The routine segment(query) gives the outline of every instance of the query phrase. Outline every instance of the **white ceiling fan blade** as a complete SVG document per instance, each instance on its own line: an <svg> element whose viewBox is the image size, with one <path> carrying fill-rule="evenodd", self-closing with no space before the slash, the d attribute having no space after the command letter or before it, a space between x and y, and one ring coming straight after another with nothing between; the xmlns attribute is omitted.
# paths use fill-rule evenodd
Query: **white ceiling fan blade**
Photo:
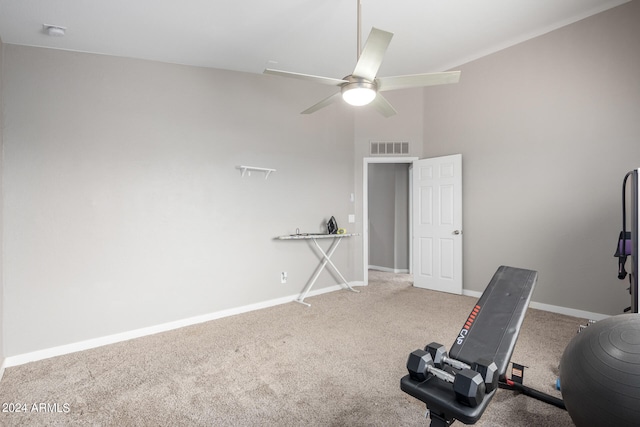
<svg viewBox="0 0 640 427"><path fill-rule="evenodd" d="M449 72L445 72L409 75L388 77L384 77L376 79L376 82L378 86L378 91L384 91L407 88L456 83L460 80L461 71L451 71Z"/></svg>
<svg viewBox="0 0 640 427"><path fill-rule="evenodd" d="M347 82L346 80L338 79L305 74L291 72L279 70L271 69L265 69L263 73L265 74L269 74L309 81L322 84L335 86L339 86Z"/></svg>
<svg viewBox="0 0 640 427"><path fill-rule="evenodd" d="M373 27L357 62L356 66L352 75L355 77L360 77L372 82L375 78L384 58L386 51L393 36L393 33L381 30Z"/></svg>
<svg viewBox="0 0 640 427"><path fill-rule="evenodd" d="M379 93L378 93L373 101L369 104L385 117L387 118L396 114L397 112L389 102Z"/></svg>
<svg viewBox="0 0 640 427"><path fill-rule="evenodd" d="M338 93L333 94L305 110L300 113L302 114L310 114L314 112L331 104L341 98L341 92L336 92Z"/></svg>

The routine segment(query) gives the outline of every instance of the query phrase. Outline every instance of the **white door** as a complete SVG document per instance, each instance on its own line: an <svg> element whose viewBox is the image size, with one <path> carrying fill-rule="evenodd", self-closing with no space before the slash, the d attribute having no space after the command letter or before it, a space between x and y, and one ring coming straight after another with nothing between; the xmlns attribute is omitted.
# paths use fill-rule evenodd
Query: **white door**
<svg viewBox="0 0 640 427"><path fill-rule="evenodd" d="M461 154L435 158L415 160L413 166L413 262L414 286L458 294L462 294L462 183Z"/></svg>

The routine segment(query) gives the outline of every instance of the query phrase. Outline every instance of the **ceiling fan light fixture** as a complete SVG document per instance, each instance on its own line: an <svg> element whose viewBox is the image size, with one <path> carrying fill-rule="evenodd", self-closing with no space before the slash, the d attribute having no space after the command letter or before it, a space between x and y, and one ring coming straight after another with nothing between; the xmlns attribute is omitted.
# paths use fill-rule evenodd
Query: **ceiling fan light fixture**
<svg viewBox="0 0 640 427"><path fill-rule="evenodd" d="M377 94L375 85L371 83L363 81L356 81L344 85L341 90L344 101L353 106L363 106L372 102L375 98Z"/></svg>

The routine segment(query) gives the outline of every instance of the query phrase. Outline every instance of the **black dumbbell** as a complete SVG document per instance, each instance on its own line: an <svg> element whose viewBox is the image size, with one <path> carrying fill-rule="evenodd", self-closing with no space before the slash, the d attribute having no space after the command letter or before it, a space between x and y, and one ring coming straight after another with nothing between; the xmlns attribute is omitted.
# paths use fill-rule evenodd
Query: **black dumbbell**
<svg viewBox="0 0 640 427"><path fill-rule="evenodd" d="M425 351L429 352L434 362L434 364L437 368L442 369L446 363L456 369L471 369L471 366L463 362L456 359L449 358L445 346L436 342L432 342L425 347Z"/></svg>
<svg viewBox="0 0 640 427"><path fill-rule="evenodd" d="M485 393L485 385L481 374L470 369L462 369L454 375L441 369L436 368L430 353L424 350L419 349L412 352L409 356L407 363L407 368L411 378L421 382L427 380L429 376L433 376L439 379L453 384L453 388L457 401L467 406L474 407L479 405L483 400Z"/></svg>
<svg viewBox="0 0 640 427"><path fill-rule="evenodd" d="M497 367L495 363L486 359L479 359L474 363L473 367L459 360L455 359L449 357L444 345L434 342L432 342L425 347L425 351L429 352L433 360L436 367L442 369L445 364L446 364L456 369L472 369L482 375L487 393L493 391L498 385L498 376Z"/></svg>
<svg viewBox="0 0 640 427"><path fill-rule="evenodd" d="M496 363L487 359L479 358L473 365L472 369L477 372L483 377L485 385L486 392L489 393L496 389L498 387L499 375L498 369Z"/></svg>

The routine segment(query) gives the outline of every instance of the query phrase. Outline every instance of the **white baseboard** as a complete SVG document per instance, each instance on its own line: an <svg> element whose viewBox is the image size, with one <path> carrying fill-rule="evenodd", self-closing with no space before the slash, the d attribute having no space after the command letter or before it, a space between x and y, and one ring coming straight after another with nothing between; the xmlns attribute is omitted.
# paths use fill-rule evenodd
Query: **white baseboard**
<svg viewBox="0 0 640 427"><path fill-rule="evenodd" d="M36 361L94 348L142 337L222 318L292 302L298 298L299 294L283 297L239 307L223 310L216 312L162 324L83 341L22 354L7 357L3 361L1 368L16 366ZM342 285L335 285L312 291L306 295L309 297L344 289ZM351 286L363 285L363 282L350 282Z"/></svg>
<svg viewBox="0 0 640 427"><path fill-rule="evenodd" d="M535 302L531 302L530 305L531 308L538 309L555 313L562 314L574 317L597 321L605 319L612 316L603 314L574 309Z"/></svg>
<svg viewBox="0 0 640 427"><path fill-rule="evenodd" d="M475 291L463 289L462 294L466 296L469 296L474 297L479 299L482 294L482 292Z"/></svg>
<svg viewBox="0 0 640 427"><path fill-rule="evenodd" d="M368 269L373 270L392 273L397 274L408 274L410 270L406 269L397 269L379 266L372 265L368 265Z"/></svg>
<svg viewBox="0 0 640 427"><path fill-rule="evenodd" d="M213 320L292 302L298 298L299 294L283 297L239 307L223 310L216 312L144 328L83 341L8 357L1 360L0 365L0 381L6 368L54 357L103 346L172 330ZM611 316L568 308L534 302L530 302L530 307L556 313L592 320L601 320ZM344 289L340 284L308 292L309 297ZM483 294L477 291L463 290L464 295L478 298ZM352 281L349 286L365 286L365 281Z"/></svg>
<svg viewBox="0 0 640 427"><path fill-rule="evenodd" d="M532 301L528 306L532 308L564 315L580 318L599 321L611 316L609 315L595 313L564 307L540 303ZM479 298L482 294L482 292L467 290L463 290L463 295Z"/></svg>

